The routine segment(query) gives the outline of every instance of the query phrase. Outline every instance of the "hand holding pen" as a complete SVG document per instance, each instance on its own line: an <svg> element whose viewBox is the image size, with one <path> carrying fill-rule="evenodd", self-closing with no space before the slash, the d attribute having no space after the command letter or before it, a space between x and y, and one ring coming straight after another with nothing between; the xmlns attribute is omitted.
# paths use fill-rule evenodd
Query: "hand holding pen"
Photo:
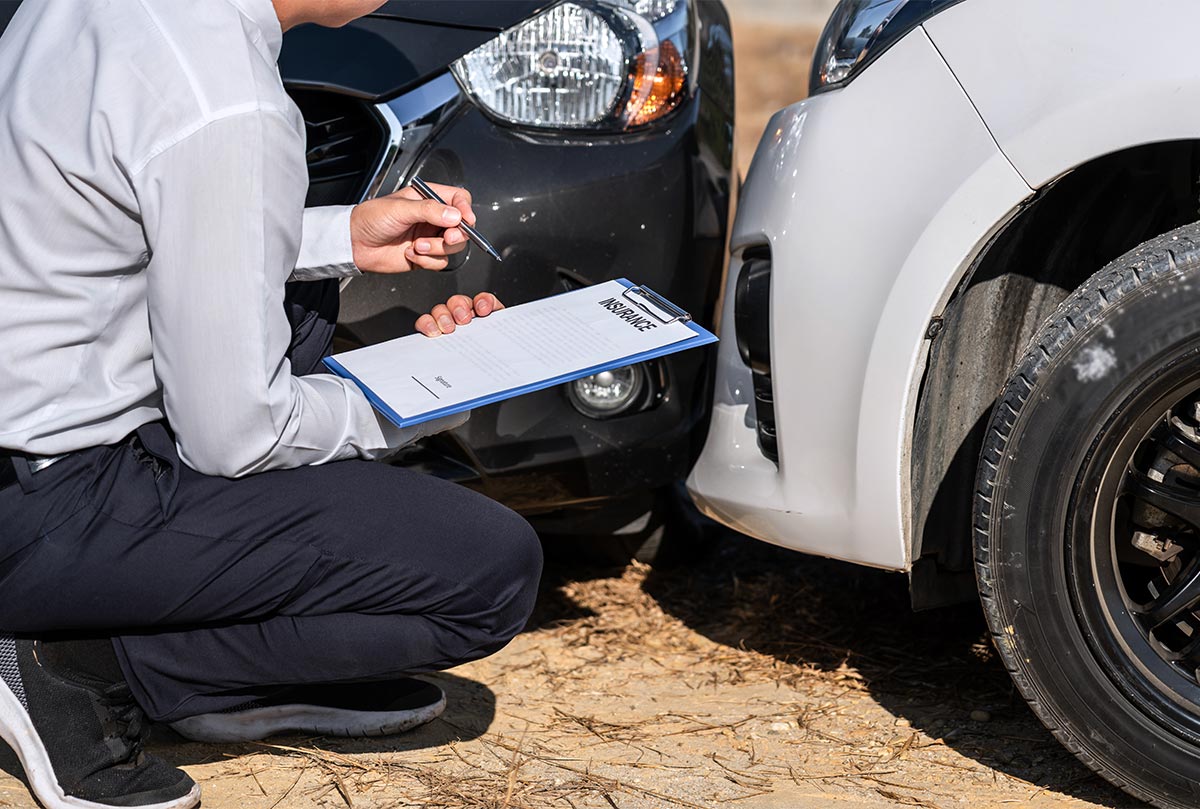
<svg viewBox="0 0 1200 809"><path fill-rule="evenodd" d="M391 195L366 201L353 209L350 219L351 242L354 264L364 272L387 273L405 272L412 269L443 270L449 265L449 257L465 249L475 220L470 194L464 189L450 186L425 184L427 189L438 198L433 200L410 185Z"/></svg>
<svg viewBox="0 0 1200 809"><path fill-rule="evenodd" d="M503 262L502 258L498 251L473 226L475 220L473 215L469 223L463 222L459 227L472 241L498 262ZM428 184L415 174L411 180L411 187L415 189L426 199L445 204L441 196Z"/></svg>

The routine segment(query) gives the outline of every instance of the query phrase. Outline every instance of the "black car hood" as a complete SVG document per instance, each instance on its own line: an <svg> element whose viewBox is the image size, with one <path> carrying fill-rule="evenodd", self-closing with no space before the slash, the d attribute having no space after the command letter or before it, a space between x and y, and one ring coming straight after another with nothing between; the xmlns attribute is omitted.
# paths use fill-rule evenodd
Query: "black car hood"
<svg viewBox="0 0 1200 809"><path fill-rule="evenodd" d="M296 86L320 86L371 99L383 99L400 93L445 70L457 58L556 1L547 0L389 0L375 14L340 29L326 29L311 25L298 27L286 34L279 68L286 82ZM0 0L0 33L20 4L20 0Z"/></svg>
<svg viewBox="0 0 1200 809"><path fill-rule="evenodd" d="M511 26L551 3L555 0L389 0L376 12L377 16L386 16L415 22L499 31ZM0 33L4 29L22 0L0 0Z"/></svg>
<svg viewBox="0 0 1200 809"><path fill-rule="evenodd" d="M454 60L556 1L552 0L390 0L377 13L335 30L306 24L287 33L279 66L285 81L294 86L322 87L377 101L399 94L445 71Z"/></svg>
<svg viewBox="0 0 1200 809"><path fill-rule="evenodd" d="M390 0L376 14L411 21L499 31L509 27L530 16L540 9L551 4L554 0L436 0Z"/></svg>

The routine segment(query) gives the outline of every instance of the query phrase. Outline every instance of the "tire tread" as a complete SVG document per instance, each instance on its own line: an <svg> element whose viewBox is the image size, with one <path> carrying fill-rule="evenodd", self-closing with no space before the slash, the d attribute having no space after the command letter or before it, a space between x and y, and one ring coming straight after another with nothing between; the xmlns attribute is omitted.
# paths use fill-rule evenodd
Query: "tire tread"
<svg viewBox="0 0 1200 809"><path fill-rule="evenodd" d="M997 588L990 541L995 487L1012 429L1044 372L1080 332L1095 324L1104 312L1151 283L1180 272L1178 256L1191 257L1190 263L1200 262L1200 223L1177 229L1148 242L1095 274L1061 304L1034 336L999 397L985 437L976 483L973 525L975 570L981 602L991 637L1003 663L1026 702L1056 739L1090 769L1126 793L1162 809L1178 809L1187 805L1144 790L1089 753L1047 703L1024 669L1007 627L1009 622Z"/></svg>

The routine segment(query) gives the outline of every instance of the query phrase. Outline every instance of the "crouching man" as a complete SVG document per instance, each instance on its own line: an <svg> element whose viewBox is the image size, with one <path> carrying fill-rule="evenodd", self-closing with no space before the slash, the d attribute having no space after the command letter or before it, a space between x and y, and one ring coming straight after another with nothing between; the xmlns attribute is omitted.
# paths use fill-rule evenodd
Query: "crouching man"
<svg viewBox="0 0 1200 809"><path fill-rule="evenodd" d="M470 490L373 461L460 418L399 430L377 415L356 386L319 371L336 321L338 278L360 273L439 269L467 243L458 223L475 221L466 191L439 187L449 207L405 192L352 207L303 209L307 185L304 122L284 91L276 65L283 31L302 22L339 26L382 5L378 0L118 0L29 0L0 40L0 429L0 733L19 753L33 791L45 807L191 807L200 789L182 772L141 751L147 715L201 741L250 741L284 729L331 736L399 732L439 715L445 699L437 687L406 677L476 659L500 649L521 629L533 605L542 560L537 537L519 516ZM426 334L490 313L501 304L487 293L452 299L421 320Z"/></svg>

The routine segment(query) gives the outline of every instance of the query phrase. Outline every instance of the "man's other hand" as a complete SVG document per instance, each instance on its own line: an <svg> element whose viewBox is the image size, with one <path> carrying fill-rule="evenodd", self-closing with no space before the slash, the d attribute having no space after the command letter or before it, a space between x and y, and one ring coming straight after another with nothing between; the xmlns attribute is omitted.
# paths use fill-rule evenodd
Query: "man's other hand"
<svg viewBox="0 0 1200 809"><path fill-rule="evenodd" d="M493 293L482 292L476 295L473 299L465 295L453 295L446 303L434 306L430 313L421 316L416 322L415 326L417 330L429 337L452 333L458 325L467 325L475 316L484 317L505 307Z"/></svg>
<svg viewBox="0 0 1200 809"><path fill-rule="evenodd" d="M471 195L466 189L430 183L431 187L443 198L450 201L450 206L422 198L415 189L408 187L390 195L364 202L355 207L351 215L351 235L354 263L363 272L398 273L417 268L437 271L447 268L448 257L463 250L467 244L466 234L456 226L462 221L474 226L476 219L471 207Z"/></svg>

